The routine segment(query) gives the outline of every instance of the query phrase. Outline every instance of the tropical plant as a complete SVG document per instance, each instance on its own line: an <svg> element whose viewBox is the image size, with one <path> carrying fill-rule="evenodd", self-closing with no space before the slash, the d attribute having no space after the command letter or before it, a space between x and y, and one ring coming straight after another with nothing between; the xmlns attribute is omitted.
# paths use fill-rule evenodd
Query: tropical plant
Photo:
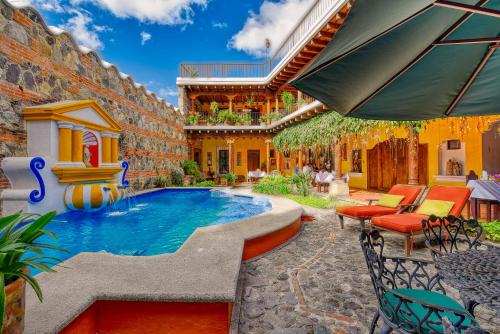
<svg viewBox="0 0 500 334"><path fill-rule="evenodd" d="M245 113L241 118L242 123L246 125L248 125L252 124L252 119L249 114L250 113Z"/></svg>
<svg viewBox="0 0 500 334"><path fill-rule="evenodd" d="M198 115L192 114L187 117L188 124L193 124L193 125L197 124L199 119Z"/></svg>
<svg viewBox="0 0 500 334"><path fill-rule="evenodd" d="M246 101L246 105L249 106L253 106L251 105L255 104L255 97L252 95L251 95L247 97Z"/></svg>
<svg viewBox="0 0 500 334"><path fill-rule="evenodd" d="M310 177L308 173L299 172L291 177L291 181L295 187L296 192L301 196L303 197L307 197L310 193L309 185L310 181Z"/></svg>
<svg viewBox="0 0 500 334"><path fill-rule="evenodd" d="M274 176L269 176L262 179L259 183L252 186L252 190L256 192L261 193L272 195L286 195L292 193L292 186L290 178L284 177L280 175Z"/></svg>
<svg viewBox="0 0 500 334"><path fill-rule="evenodd" d="M215 186L215 182L213 181L204 181L200 182L196 182L191 185L194 187L213 187Z"/></svg>
<svg viewBox="0 0 500 334"><path fill-rule="evenodd" d="M290 92L286 91L283 91L281 95L281 101L282 101L284 106L288 113L289 112L290 112L295 99L294 95Z"/></svg>
<svg viewBox="0 0 500 334"><path fill-rule="evenodd" d="M233 173L227 173L224 177L228 185L234 185L234 182L235 184L237 178L235 174Z"/></svg>
<svg viewBox="0 0 500 334"><path fill-rule="evenodd" d="M45 230L46 225L54 218L57 212L53 211L43 215L39 215L24 213L20 212L12 215L0 218L0 333L2 332L6 298L5 291L6 286L18 279L23 279L32 287L40 301L44 301L41 289L36 279L26 272L26 268L30 267L43 272L56 272L50 267L60 260L53 257L48 257L43 255L44 250L49 249L66 252L64 249L48 244L37 242L39 238L45 235L55 240L56 238L55 234L49 231Z"/></svg>
<svg viewBox="0 0 500 334"><path fill-rule="evenodd" d="M172 185L178 187L183 185L184 179L184 170L181 168L176 167L175 169L174 167L170 175L171 177Z"/></svg>
<svg viewBox="0 0 500 334"><path fill-rule="evenodd" d="M185 175L195 175L196 172L199 171L198 167L198 163L196 161L188 159L189 160L184 160L181 165L181 166L184 171Z"/></svg>
<svg viewBox="0 0 500 334"><path fill-rule="evenodd" d="M218 121L222 123L229 124L233 124L239 121L239 115L235 114L231 111L227 109L222 109L224 110L220 110L218 114Z"/></svg>
<svg viewBox="0 0 500 334"><path fill-rule="evenodd" d="M157 179L156 183L156 187L160 188L169 187L172 185L172 181L170 175L166 175L168 176L161 177Z"/></svg>
<svg viewBox="0 0 500 334"><path fill-rule="evenodd" d="M210 110L211 110L213 114L217 114L217 113L219 110L219 106L218 102L214 101L213 100L210 104Z"/></svg>
<svg viewBox="0 0 500 334"><path fill-rule="evenodd" d="M211 125L216 123L217 122L216 118L210 117L208 117L207 120L207 124Z"/></svg>

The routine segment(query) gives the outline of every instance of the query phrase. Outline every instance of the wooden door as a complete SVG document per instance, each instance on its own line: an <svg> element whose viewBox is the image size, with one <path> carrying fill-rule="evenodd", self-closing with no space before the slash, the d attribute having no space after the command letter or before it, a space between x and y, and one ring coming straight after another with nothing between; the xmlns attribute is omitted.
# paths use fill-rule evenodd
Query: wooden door
<svg viewBox="0 0 500 334"><path fill-rule="evenodd" d="M260 168L260 151L258 150L248 150L247 153L247 167L248 171L254 171Z"/></svg>
<svg viewBox="0 0 500 334"><path fill-rule="evenodd" d="M392 140L383 142L378 144L372 149L367 151L368 167L368 188L384 191L388 191L393 185L400 183L405 185L408 181L408 151L407 142L403 139L394 139Z"/></svg>
<svg viewBox="0 0 500 334"><path fill-rule="evenodd" d="M368 187L370 189L377 189L378 187L378 176L379 170L378 165L380 160L379 155L379 149L380 147L378 145L373 148L367 151L367 157L368 167L367 165Z"/></svg>

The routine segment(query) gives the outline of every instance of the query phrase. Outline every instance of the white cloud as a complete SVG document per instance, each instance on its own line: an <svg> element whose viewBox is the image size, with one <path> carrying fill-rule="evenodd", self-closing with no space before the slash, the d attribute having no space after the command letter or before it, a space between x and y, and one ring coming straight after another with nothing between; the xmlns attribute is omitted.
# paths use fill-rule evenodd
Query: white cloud
<svg viewBox="0 0 500 334"><path fill-rule="evenodd" d="M212 23L212 27L219 29L224 29L228 27L228 26L226 22L222 22L214 21Z"/></svg>
<svg viewBox="0 0 500 334"><path fill-rule="evenodd" d="M179 95L177 89L175 89L168 87L163 88L159 89L158 94L160 97L165 98L175 96Z"/></svg>
<svg viewBox="0 0 500 334"><path fill-rule="evenodd" d="M144 31L143 30L140 34L141 40L141 45L143 45L144 46L146 42L150 40L152 37L152 35L151 34Z"/></svg>
<svg viewBox="0 0 500 334"><path fill-rule="evenodd" d="M64 24L59 26L60 28L65 30L71 33L78 42L83 45L94 50L100 50L104 48L104 44L102 42L99 37L98 32L107 31L111 30L109 27L93 25L92 23L93 21L87 12L74 9L69 11L70 14L75 14Z"/></svg>
<svg viewBox="0 0 500 334"><path fill-rule="evenodd" d="M242 29L232 37L228 44L228 47L243 51L254 56L259 57L265 56L265 39L268 38L271 42L271 50L278 48L283 41L297 24L299 20L312 5L315 0L281 0L278 2L273 2L265 0L261 6L258 13L251 12Z"/></svg>
<svg viewBox="0 0 500 334"><path fill-rule="evenodd" d="M10 3L16 6L22 7L23 6L32 6L43 10L56 12L60 13L64 12L64 10L60 3L62 1L58 0L8 0Z"/></svg>
<svg viewBox="0 0 500 334"><path fill-rule="evenodd" d="M144 22L168 25L187 24L191 24L194 13L193 6L196 5L205 8L209 0L71 0L72 5L77 5L85 2L92 3L111 12L116 16L122 18L127 18L132 17Z"/></svg>

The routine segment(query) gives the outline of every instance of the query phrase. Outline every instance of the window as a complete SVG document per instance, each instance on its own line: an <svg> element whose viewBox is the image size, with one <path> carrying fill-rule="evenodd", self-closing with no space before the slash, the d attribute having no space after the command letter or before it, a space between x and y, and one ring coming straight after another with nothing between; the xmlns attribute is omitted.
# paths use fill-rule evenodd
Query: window
<svg viewBox="0 0 500 334"><path fill-rule="evenodd" d="M239 168L241 166L242 154L241 152L237 152L236 164Z"/></svg>
<svg viewBox="0 0 500 334"><path fill-rule="evenodd" d="M217 153L218 154L217 161L217 173L223 175L228 173L229 171L229 149L227 148L218 148Z"/></svg>

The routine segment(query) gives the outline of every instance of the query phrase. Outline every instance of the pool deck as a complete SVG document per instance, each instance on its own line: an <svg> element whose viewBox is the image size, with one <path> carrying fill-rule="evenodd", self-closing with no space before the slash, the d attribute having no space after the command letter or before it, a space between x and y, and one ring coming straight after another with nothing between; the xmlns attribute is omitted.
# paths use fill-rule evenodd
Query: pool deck
<svg viewBox="0 0 500 334"><path fill-rule="evenodd" d="M59 268L57 273L41 273L37 277L44 295L44 302L40 303L32 290L27 287L26 306L25 334L57 333L98 300L146 301L227 302L231 303L235 300L245 241L263 236L291 225L301 217L303 210L301 206L292 201L277 197L265 196L272 203L272 210L260 215L229 224L198 228L176 253L144 257L122 256L105 253L81 253L62 263L66 268ZM248 195L248 190L234 190L235 194Z"/></svg>

